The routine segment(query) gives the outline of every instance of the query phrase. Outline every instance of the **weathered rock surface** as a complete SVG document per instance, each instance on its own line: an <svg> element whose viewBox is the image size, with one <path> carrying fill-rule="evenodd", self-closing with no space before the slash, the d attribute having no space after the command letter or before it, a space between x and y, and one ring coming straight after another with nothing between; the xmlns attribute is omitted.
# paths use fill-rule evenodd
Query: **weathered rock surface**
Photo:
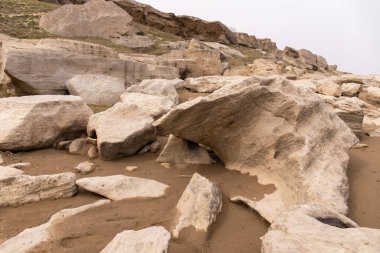
<svg viewBox="0 0 380 253"><path fill-rule="evenodd" d="M341 86L342 94L343 96L352 97L357 96L361 90L361 84L355 83L343 83Z"/></svg>
<svg viewBox="0 0 380 253"><path fill-rule="evenodd" d="M334 253L338 252L345 253L355 253L359 252L376 253L380 251L380 230L360 227L354 222L342 215L338 213L320 206L305 205L284 213L277 217L270 227L269 231L262 239L262 253L287 253L291 252L314 253Z"/></svg>
<svg viewBox="0 0 380 253"><path fill-rule="evenodd" d="M363 121L363 132L368 134L371 136L376 136L376 137L380 136L380 111L378 110L365 110L365 115Z"/></svg>
<svg viewBox="0 0 380 253"><path fill-rule="evenodd" d="M124 80L120 78L110 76L98 75L85 74L76 76L67 81L66 85L68 90L71 95L79 96L89 105L102 105L111 106L117 103L121 94L125 93L125 87Z"/></svg>
<svg viewBox="0 0 380 253"><path fill-rule="evenodd" d="M95 37L108 39L118 37L122 35L130 33L130 23L133 19L128 13L111 1L107 2L103 0L92 0L85 4L81 5L66 5L47 13L42 16L39 23L40 27L50 33L64 37Z"/></svg>
<svg viewBox="0 0 380 253"><path fill-rule="evenodd" d="M105 160L111 160L125 156L129 156L134 154L142 148L156 139L156 131L152 124L153 122L153 118L147 115L135 105L127 103L118 103L106 111L93 115L90 119L87 128L88 136L97 138L97 145L100 157Z"/></svg>
<svg viewBox="0 0 380 253"><path fill-rule="evenodd" d="M199 146L199 144L187 141L183 139L177 137L173 135L170 135L169 139L166 145L160 154L156 161L162 163L187 164L212 164L213 160L210 156L207 150Z"/></svg>
<svg viewBox="0 0 380 253"><path fill-rule="evenodd" d="M317 82L317 92L324 95L331 96L340 97L342 94L341 86L333 82L325 81L321 80L323 81Z"/></svg>
<svg viewBox="0 0 380 253"><path fill-rule="evenodd" d="M277 191L256 202L255 207L258 212L269 221L273 220L278 214L291 205L316 202L342 213L347 213L348 182L346 172L348 157L347 151L357 142L357 138L342 120L314 93L310 89L299 88L283 78L261 78L255 77L244 83L227 85L223 87L206 97L200 97L181 104L155 122L160 134L170 133L181 138L208 146L218 155L228 169L236 170L258 176L260 184L275 184Z"/></svg>
<svg viewBox="0 0 380 253"><path fill-rule="evenodd" d="M369 86L371 87L365 87L360 93L359 98L362 100L378 107L380 107L380 87L375 87Z"/></svg>
<svg viewBox="0 0 380 253"><path fill-rule="evenodd" d="M77 188L75 184L76 178L75 174L71 173L63 173L61 174L36 176L22 175L16 175L8 177L0 178L0 207L13 206L17 206L32 202L37 202L41 200L64 198L73 196L77 192Z"/></svg>
<svg viewBox="0 0 380 253"><path fill-rule="evenodd" d="M196 173L192 177L188 185L182 195L176 207L178 212L175 220L175 224L172 231L173 237L178 238L180 235L181 231L187 228L192 227L201 232L207 233L209 228L216 219L219 212L221 212L222 204L222 192L217 186L206 178Z"/></svg>
<svg viewBox="0 0 380 253"><path fill-rule="evenodd" d="M91 159L96 159L98 156L99 155L98 150L96 146L91 146L87 153L87 156Z"/></svg>
<svg viewBox="0 0 380 253"><path fill-rule="evenodd" d="M114 253L118 252L143 253L167 253L169 245L170 233L164 228L160 226L154 226L156 227L151 227L140 230L139 231L127 230L116 235L116 237L99 253Z"/></svg>
<svg viewBox="0 0 380 253"><path fill-rule="evenodd" d="M85 161L87 162L83 162L77 165L74 169L75 172L85 175L86 174L88 174L96 170L97 165L91 162Z"/></svg>
<svg viewBox="0 0 380 253"><path fill-rule="evenodd" d="M129 36L123 36L118 38L112 39L112 42L129 48L138 49L145 49L153 47L155 44L148 36L136 35L133 35Z"/></svg>
<svg viewBox="0 0 380 253"><path fill-rule="evenodd" d="M0 166L0 179L2 179L16 176L24 174L24 171L23 171L19 169L7 166Z"/></svg>
<svg viewBox="0 0 380 253"><path fill-rule="evenodd" d="M76 184L81 187L89 191L94 192L115 201L120 200L134 198L156 198L160 197L164 195L166 190L169 186L153 180L119 175L103 177L96 177L84 178L77 180Z"/></svg>
<svg viewBox="0 0 380 253"><path fill-rule="evenodd" d="M230 46L225 45L215 42L202 42L196 39L192 39L189 44L188 49L201 49L214 50L218 52L225 57L236 57L245 58L246 56L239 51L235 49L228 47Z"/></svg>
<svg viewBox="0 0 380 253"><path fill-rule="evenodd" d="M9 253L23 253L32 251L34 247L47 242L54 240L54 238L50 230L50 228L57 224L65 221L65 219L69 218L75 215L90 209L106 204L110 202L110 200L101 200L91 204L87 205L76 208L62 210L52 216L48 222L36 227L26 229L20 233L16 236L6 241L0 245L0 252Z"/></svg>
<svg viewBox="0 0 380 253"><path fill-rule="evenodd" d="M22 169L26 167L29 167L31 164L27 162L21 162L19 163L12 164L10 165L6 165L9 167L18 169Z"/></svg>
<svg viewBox="0 0 380 253"><path fill-rule="evenodd" d="M86 129L87 122L93 113L81 98L73 96L47 95L41 96L32 96L4 98L0 99L0 121L2 121L0 135L0 150L17 151L24 151L52 146L56 142L78 136Z"/></svg>
<svg viewBox="0 0 380 253"><path fill-rule="evenodd" d="M83 155L87 153L89 148L89 146L87 143L87 138L80 138L71 142L68 148L69 153L75 155Z"/></svg>
<svg viewBox="0 0 380 253"><path fill-rule="evenodd" d="M232 84L237 84L243 82L243 81L248 79L250 77L242 76L204 76L206 77L190 78L186 79L185 82L184 87L192 91L202 93L211 93L219 89L225 85Z"/></svg>

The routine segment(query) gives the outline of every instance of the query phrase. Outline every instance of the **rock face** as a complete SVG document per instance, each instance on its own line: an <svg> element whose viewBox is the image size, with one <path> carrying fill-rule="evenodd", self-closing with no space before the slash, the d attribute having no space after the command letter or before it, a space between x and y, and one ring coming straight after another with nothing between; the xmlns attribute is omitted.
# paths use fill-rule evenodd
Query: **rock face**
<svg viewBox="0 0 380 253"><path fill-rule="evenodd" d="M190 78L186 79L184 86L186 88L192 91L202 93L211 93L217 90L225 85L231 84L235 84L240 83L249 78L245 76L204 76L206 77Z"/></svg>
<svg viewBox="0 0 380 253"><path fill-rule="evenodd" d="M225 57L238 57L245 58L246 56L244 55L239 51L228 46L215 42L202 42L198 40L194 39L192 39L189 44L188 49L202 49L213 50L217 51L222 55Z"/></svg>
<svg viewBox="0 0 380 253"><path fill-rule="evenodd" d="M83 75L76 76L71 79L67 81L66 85L68 90L71 95L79 96L89 105L102 105L111 106L117 103L121 94L123 94L125 90L124 79L109 76L85 74Z"/></svg>
<svg viewBox="0 0 380 253"><path fill-rule="evenodd" d="M270 222L277 214L292 205L315 202L324 205L342 213L347 213L348 182L346 172L348 157L347 151L357 142L357 138L342 120L316 95L311 90L296 87L292 82L281 78L264 78L254 77L243 83L227 85L223 87L206 97L200 97L179 105L154 123L160 134L170 133L181 138L206 145L212 149L224 163L227 168L258 176L260 183L265 184L275 184L277 191L254 203L256 210Z"/></svg>
<svg viewBox="0 0 380 253"><path fill-rule="evenodd" d="M97 138L97 147L101 158L105 160L111 160L125 156L129 156L134 154L151 142L155 141L156 137L156 131L152 124L153 122L153 118L147 115L135 105L127 103L118 103L106 111L93 115L90 119L87 128L88 135L91 137Z"/></svg>
<svg viewBox="0 0 380 253"><path fill-rule="evenodd" d="M380 87L367 87L363 89L359 96L359 98L365 101L378 107L380 107Z"/></svg>
<svg viewBox="0 0 380 253"><path fill-rule="evenodd" d="M207 150L201 147L196 143L190 142L180 138L173 136L175 135L170 135L168 142L159 156L156 161L162 163L187 164L212 164L213 160L210 156Z"/></svg>
<svg viewBox="0 0 380 253"><path fill-rule="evenodd" d="M84 178L77 180L76 184L85 189L89 191L94 192L115 201L126 199L135 198L156 198L160 197L164 195L166 190L169 186L158 182L153 180L126 176L120 175L114 175L116 176L100 177Z"/></svg>
<svg viewBox="0 0 380 253"><path fill-rule="evenodd" d="M107 2L103 0L94 0L82 5L65 5L53 11L44 14L40 20L40 27L50 33L64 37L95 37L108 39L118 37L121 35L130 33L131 28L130 23L133 19L128 13L112 2Z"/></svg>
<svg viewBox="0 0 380 253"><path fill-rule="evenodd" d="M91 204L87 205L76 208L62 210L52 216L48 222L36 227L29 228L20 233L16 236L6 241L0 245L0 252L4 252L21 253L30 252L35 247L39 245L50 241L54 239L50 231L50 228L55 225L65 221L68 218L85 211L111 202L108 200L101 200Z"/></svg>
<svg viewBox="0 0 380 253"><path fill-rule="evenodd" d="M222 192L216 185L200 175L195 173L192 177L189 183L181 197L176 207L178 212L175 224L172 231L173 237L178 238L182 230L190 227L194 227L198 231L207 233L210 226L217 219L217 214L221 211L222 205Z"/></svg>
<svg viewBox="0 0 380 253"><path fill-rule="evenodd" d="M12 175L8 177L0 178L0 207L13 206L17 206L32 202L37 202L41 200L64 198L73 196L77 192L77 188L75 184L76 178L75 174L71 173L61 173L63 174L37 176L21 175Z"/></svg>
<svg viewBox="0 0 380 253"><path fill-rule="evenodd" d="M355 253L359 252L376 253L380 251L380 230L359 227L354 222L338 213L319 206L305 205L280 215L271 226L268 233L262 239L262 253L286 253L291 252L314 253L334 253L338 252L347 253Z"/></svg>
<svg viewBox="0 0 380 253"><path fill-rule="evenodd" d="M170 234L165 228L156 226L157 227L151 227L137 231L127 230L116 235L116 237L99 253L131 252L136 253L167 253L169 245Z"/></svg>
<svg viewBox="0 0 380 253"><path fill-rule="evenodd" d="M64 139L69 139L77 136L85 131L88 120L93 113L89 107L85 104L81 98L73 96L46 95L40 96L32 96L4 98L0 99L0 121L2 122L0 136L0 150L17 151L24 151L52 146L52 144Z"/></svg>

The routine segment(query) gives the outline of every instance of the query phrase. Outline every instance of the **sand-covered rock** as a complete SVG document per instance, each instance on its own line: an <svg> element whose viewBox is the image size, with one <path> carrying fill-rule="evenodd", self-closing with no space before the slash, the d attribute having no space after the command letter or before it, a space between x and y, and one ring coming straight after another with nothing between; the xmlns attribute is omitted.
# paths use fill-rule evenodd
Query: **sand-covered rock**
<svg viewBox="0 0 380 253"><path fill-rule="evenodd" d="M160 226L153 227L149 227L138 231L127 230L116 235L114 239L100 252L102 253L120 253L124 252L137 253L167 253L169 245L170 233L164 228Z"/></svg>
<svg viewBox="0 0 380 253"><path fill-rule="evenodd" d="M61 140L73 138L85 131L88 120L93 113L80 97L72 96L50 95L42 95L40 96L35 96L13 97L0 99L0 119L1 123L0 134L0 150L17 151L23 151L48 147Z"/></svg>
<svg viewBox="0 0 380 253"><path fill-rule="evenodd" d="M216 219L219 212L221 212L222 204L222 193L218 186L211 182L206 178L196 173L192 177L188 185L182 195L176 207L177 211L177 216L175 219L175 223L172 231L173 237L178 238L180 235L181 231L187 228L195 228L196 232L200 232L207 233L209 228Z"/></svg>
<svg viewBox="0 0 380 253"><path fill-rule="evenodd" d="M135 198L156 198L160 197L164 195L166 190L169 186L153 180L119 175L114 176L100 177L96 177L84 178L77 180L76 184L81 187L89 191L94 192L115 201L119 200Z"/></svg>
<svg viewBox="0 0 380 253"><path fill-rule="evenodd" d="M156 139L156 131L153 125L153 118L145 114L143 110L139 109L138 106L128 103L118 103L106 111L93 115L90 119L87 128L88 135L91 137L97 138L97 145L100 157L105 160L110 160L135 154L142 148Z"/></svg>
<svg viewBox="0 0 380 253"><path fill-rule="evenodd" d="M213 160L210 156L207 150L199 146L199 144L187 141L183 139L177 137L171 134L168 141L166 145L158 157L156 161L162 163L187 164L212 164Z"/></svg>
<svg viewBox="0 0 380 253"><path fill-rule="evenodd" d="M39 23L40 27L50 33L64 37L95 37L107 39L118 37L121 35L130 33L130 23L133 19L128 13L111 1L107 2L103 0L92 0L85 4L81 5L66 5L47 13L42 16Z"/></svg>
<svg viewBox="0 0 380 253"><path fill-rule="evenodd" d="M186 79L185 82L184 87L192 91L202 93L211 93L217 90L225 85L231 84L235 84L243 82L243 81L248 79L250 77L242 76L204 76L206 77L190 78Z"/></svg>
<svg viewBox="0 0 380 253"><path fill-rule="evenodd" d="M79 96L89 105L100 105L111 106L117 103L121 94L125 91L125 87L124 80L120 78L110 76L98 75L86 74L82 74L74 77L67 81L66 85L68 90L71 95Z"/></svg>
<svg viewBox="0 0 380 253"><path fill-rule="evenodd" d="M50 229L52 227L55 225L63 222L67 219L75 215L83 212L90 209L106 204L110 202L109 200L100 200L94 203L82 206L77 208L65 209L62 210L52 216L49 221L43 224L36 227L26 229L14 237L4 242L0 246L0 252L9 253L23 253L32 251L36 247L41 244L54 240L54 238Z"/></svg>
<svg viewBox="0 0 380 253"><path fill-rule="evenodd" d="M277 217L270 227L269 231L262 239L262 253L287 253L291 252L314 253L356 253L361 252L372 253L376 253L380 251L380 230L360 227L353 221L338 213L320 206L304 205L287 212L286 212Z"/></svg>
<svg viewBox="0 0 380 253"><path fill-rule="evenodd" d="M227 85L206 97L200 97L181 104L155 122L160 134L170 133L181 138L208 146L218 155L228 169L236 170L258 176L259 182L263 184L274 184L277 189L274 193L267 195L262 200L255 202L256 210L269 221L273 220L277 215L291 205L315 202L342 213L347 213L348 182L346 172L346 168L348 161L348 150L358 141L356 137L343 121L312 90L297 87L290 81L280 77L264 78L257 77L243 83Z"/></svg>
<svg viewBox="0 0 380 253"><path fill-rule="evenodd" d="M76 178L75 173L61 173L63 174L44 175L40 176L18 175L12 175L8 177L0 178L0 207L13 206L17 206L32 202L36 202L47 199L54 199L70 197L74 195L77 192L77 188L75 184Z"/></svg>

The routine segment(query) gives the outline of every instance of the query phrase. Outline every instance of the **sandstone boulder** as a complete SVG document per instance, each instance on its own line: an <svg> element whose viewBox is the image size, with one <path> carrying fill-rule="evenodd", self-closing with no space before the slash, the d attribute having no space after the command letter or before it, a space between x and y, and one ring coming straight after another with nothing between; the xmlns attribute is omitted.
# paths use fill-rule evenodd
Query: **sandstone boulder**
<svg viewBox="0 0 380 253"><path fill-rule="evenodd" d="M255 208L267 221L272 221L277 215L288 207L293 205L313 202L322 204L342 213L347 213L348 180L346 174L346 168L348 160L348 150L357 142L357 138L342 120L311 90L297 87L290 81L280 77L264 78L255 78L243 83L227 85L206 97L200 97L181 104L155 122L160 134L171 134L190 141L203 144L211 148L225 164L226 168L258 176L260 184L275 184L277 191L266 196L262 200L255 202Z"/></svg>
<svg viewBox="0 0 380 253"><path fill-rule="evenodd" d="M230 46L225 45L215 42L202 42L196 39L192 39L189 44L188 49L201 49L214 50L218 52L225 57L236 57L245 58L246 56L239 51L235 49L228 47Z"/></svg>
<svg viewBox="0 0 380 253"><path fill-rule="evenodd" d="M154 226L156 227L151 227L140 230L139 231L127 230L116 235L115 237L100 253L132 252L135 253L167 253L168 251L170 237L170 233L164 228L160 226Z"/></svg>
<svg viewBox="0 0 380 253"><path fill-rule="evenodd" d="M69 144L68 150L70 154L77 155L83 155L87 153L89 148L89 146L87 143L87 138L80 138L73 141Z"/></svg>
<svg viewBox="0 0 380 253"><path fill-rule="evenodd" d="M76 178L75 174L71 173L63 173L61 174L36 176L22 175L12 175L8 177L0 178L0 207L13 206L17 206L32 202L36 202L47 199L54 199L71 197L77 192L77 188L75 184Z"/></svg>
<svg viewBox="0 0 380 253"><path fill-rule="evenodd" d="M317 92L324 95L331 96L340 97L342 94L341 86L333 82L325 80L322 80L317 82Z"/></svg>
<svg viewBox="0 0 380 253"><path fill-rule="evenodd" d="M156 161L162 163L187 164L212 164L213 160L210 156L207 150L201 147L196 143L190 142L180 138L173 136L175 135L170 135L169 139L166 145L160 154Z"/></svg>
<svg viewBox="0 0 380 253"><path fill-rule="evenodd" d="M371 136L378 137L380 137L380 111L378 110L364 110L365 113L363 121L363 131Z"/></svg>
<svg viewBox="0 0 380 253"><path fill-rule="evenodd" d="M228 84L239 83L243 82L243 81L248 79L250 77L242 76L204 76L206 77L190 78L186 79L185 82L184 87L192 91L202 93L211 93Z"/></svg>
<svg viewBox="0 0 380 253"><path fill-rule="evenodd" d="M360 227L354 222L342 215L336 212L320 206L310 205L304 205L293 209L278 216L272 224L267 234L262 239L262 253L287 253L291 252L314 253L334 253L338 252L345 253L355 253L359 252L376 253L380 251L380 230Z"/></svg>
<svg viewBox="0 0 380 253"><path fill-rule="evenodd" d="M375 87L369 86L371 87L366 87L360 92L359 97L360 99L373 105L377 107L380 107L380 87Z"/></svg>
<svg viewBox="0 0 380 253"><path fill-rule="evenodd" d="M39 23L41 28L52 34L58 35L64 37L95 37L107 39L112 38L119 37L122 35L130 33L130 23L133 19L128 13L111 1L107 2L103 0L92 0L85 4L81 5L66 5L47 13L42 16Z"/></svg>
<svg viewBox="0 0 380 253"><path fill-rule="evenodd" d="M125 87L124 80L120 78L110 76L98 75L85 74L76 76L67 81L66 85L68 90L71 95L79 96L89 105L100 105L111 106L117 103L121 94L125 91Z"/></svg>
<svg viewBox="0 0 380 253"><path fill-rule="evenodd" d="M351 97L358 96L358 95L361 90L361 84L355 83L345 83L341 85L342 95L344 96Z"/></svg>
<svg viewBox="0 0 380 253"><path fill-rule="evenodd" d="M156 198L160 197L164 195L166 190L169 186L153 180L119 175L103 177L96 177L84 178L77 180L76 184L81 187L89 191L94 192L115 201L126 199L137 198Z"/></svg>
<svg viewBox="0 0 380 253"><path fill-rule="evenodd" d="M85 104L81 98L73 96L47 95L37 96L13 97L0 99L0 121L2 122L0 134L0 150L17 151L23 151L48 147L59 141L66 139L71 139L79 135L85 131L88 120L93 113L89 107Z"/></svg>
<svg viewBox="0 0 380 253"><path fill-rule="evenodd" d="M97 138L97 147L101 158L105 160L110 160L135 154L142 148L156 139L156 131L152 124L153 122L153 118L145 114L143 110L139 109L138 106L128 103L117 103L111 108L103 112L91 116L87 128L87 132L89 137Z"/></svg>

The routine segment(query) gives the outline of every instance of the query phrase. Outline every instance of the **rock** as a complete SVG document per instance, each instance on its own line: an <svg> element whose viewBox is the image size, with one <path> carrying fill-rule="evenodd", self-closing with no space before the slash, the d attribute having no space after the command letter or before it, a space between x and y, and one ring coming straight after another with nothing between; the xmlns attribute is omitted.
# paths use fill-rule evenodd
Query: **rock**
<svg viewBox="0 0 380 253"><path fill-rule="evenodd" d="M4 159L2 154L0 152L0 164L1 166L4 162Z"/></svg>
<svg viewBox="0 0 380 253"><path fill-rule="evenodd" d="M365 113L363 121L363 132L373 137L379 137L380 135L380 111L378 110L365 110Z"/></svg>
<svg viewBox="0 0 380 253"><path fill-rule="evenodd" d="M263 253L286 253L291 252L314 253L334 253L338 252L351 253L359 252L374 253L379 252L380 248L380 230L360 227L353 221L336 212L320 206L304 205L293 209L278 216L272 224L267 234L262 237L262 247L261 249Z"/></svg>
<svg viewBox="0 0 380 253"><path fill-rule="evenodd" d="M225 44L230 44L235 42L235 38L234 33L229 30L225 25L220 22L208 22L194 17L186 16L177 16L172 13L165 13L153 8L154 7L130 0L112 0L116 3L133 17L134 21L159 30L177 35L187 39L196 38L200 40L206 41L219 42Z"/></svg>
<svg viewBox="0 0 380 253"><path fill-rule="evenodd" d="M143 154L149 152L150 148L150 145L148 145L146 146L139 151L138 154Z"/></svg>
<svg viewBox="0 0 380 253"><path fill-rule="evenodd" d="M170 233L164 228L160 226L156 226L154 227L150 227L137 231L127 230L116 235L116 237L99 253L131 252L136 253L167 253L168 251L170 237Z"/></svg>
<svg viewBox="0 0 380 253"><path fill-rule="evenodd" d="M24 174L24 170L23 172L22 170L7 166L0 166L0 180Z"/></svg>
<svg viewBox="0 0 380 253"><path fill-rule="evenodd" d="M373 105L377 107L380 107L380 87L366 87L360 92L359 96L359 100L360 99Z"/></svg>
<svg viewBox="0 0 380 253"><path fill-rule="evenodd" d="M96 159L98 156L99 155L98 150L96 146L91 146L89 150L88 151L87 156L91 159Z"/></svg>
<svg viewBox="0 0 380 253"><path fill-rule="evenodd" d="M27 162L23 162L25 163L19 163L8 165L6 166L9 167L17 169L22 169L26 167L29 167L31 164Z"/></svg>
<svg viewBox="0 0 380 253"><path fill-rule="evenodd" d="M167 98L171 100L174 104L178 104L179 102L179 96L176 90L175 86L178 82L179 81L174 82L171 80L158 79L155 79L151 80L144 80L138 85L134 85L130 87L125 92L141 93L149 95L153 95Z"/></svg>
<svg viewBox="0 0 380 253"><path fill-rule="evenodd" d="M236 57L245 58L246 56L239 51L235 49L229 47L229 46L214 42L202 42L198 40L193 38L190 42L188 48L189 49L201 49L214 50L216 51L225 57Z"/></svg>
<svg viewBox="0 0 380 253"><path fill-rule="evenodd" d="M124 93L125 89L124 80L120 78L110 76L98 75L86 74L82 74L74 77L67 81L66 85L68 90L71 95L79 96L89 105L100 105L111 106L118 102L120 95Z"/></svg>
<svg viewBox="0 0 380 253"><path fill-rule="evenodd" d="M112 42L116 44L124 46L129 48L138 49L148 49L154 46L155 44L148 36L138 35L133 35L129 36L122 36L118 38L112 39Z"/></svg>
<svg viewBox="0 0 380 253"><path fill-rule="evenodd" d="M324 95L331 96L339 97L342 95L342 91L339 85L333 82L323 81L317 83L317 92Z"/></svg>
<svg viewBox="0 0 380 253"><path fill-rule="evenodd" d="M132 172L138 169L138 167L136 166L127 166L126 169L128 172Z"/></svg>
<svg viewBox="0 0 380 253"><path fill-rule="evenodd" d="M212 164L214 161L210 156L207 150L201 147L196 143L179 138L173 135L170 135L168 142L159 156L156 161L160 163L188 164Z"/></svg>
<svg viewBox="0 0 380 253"><path fill-rule="evenodd" d="M63 222L67 219L75 215L83 212L90 209L106 204L110 202L109 200L99 200L97 202L76 208L64 209L53 215L48 222L43 224L36 227L26 229L20 233L16 236L4 242L0 246L0 252L4 252L21 253L29 252L39 245L54 240L54 238L51 229L53 226Z"/></svg>
<svg viewBox="0 0 380 253"><path fill-rule="evenodd" d="M358 143L356 144L351 148L354 149L361 149L366 148L369 146L366 144L362 143Z"/></svg>
<svg viewBox="0 0 380 253"><path fill-rule="evenodd" d="M163 196L165 192L169 186L158 182L153 180L126 176L120 175L113 175L115 176L102 177L98 177L84 178L77 180L76 184L81 187L87 190L98 194L106 197L112 200L116 201L125 199L138 198L157 198Z"/></svg>
<svg viewBox="0 0 380 253"><path fill-rule="evenodd" d="M96 147L97 143L97 139L92 138L88 137L87 138L87 143L91 145L95 145Z"/></svg>
<svg viewBox="0 0 380 253"><path fill-rule="evenodd" d="M17 206L32 202L36 202L47 199L54 199L70 197L76 194L77 188L75 184L76 178L75 174L71 173L64 173L60 174L36 176L22 175L12 176L0 179L0 207Z"/></svg>
<svg viewBox="0 0 380 253"><path fill-rule="evenodd" d="M288 207L296 204L311 203L318 203L342 213L347 213L348 180L346 174L346 168L349 158L347 152L358 140L344 122L311 90L297 87L290 81L280 77L263 78L255 77L244 83L226 85L206 97L199 97L193 100L180 104L154 123L160 135L170 133L181 138L210 147L223 162L226 168L258 176L260 184L274 184L277 189L274 193L268 194L260 201L255 202L255 208L267 221L272 221L277 215Z"/></svg>
<svg viewBox="0 0 380 253"><path fill-rule="evenodd" d="M145 114L150 116L155 119L159 118L164 114L171 110L175 105L168 97L158 96L154 95L150 95L142 93L127 92L121 95L120 99L123 103L130 104L135 106Z"/></svg>
<svg viewBox="0 0 380 253"><path fill-rule="evenodd" d="M87 138L80 138L71 142L71 143L69 146L69 153L75 155L83 155L87 153L89 148L88 147L87 142Z"/></svg>
<svg viewBox="0 0 380 253"><path fill-rule="evenodd" d="M161 148L161 143L157 141L153 142L150 146L150 152L155 153L159 152L159 151Z"/></svg>
<svg viewBox="0 0 380 253"><path fill-rule="evenodd" d="M304 69L317 71L317 70L321 71L325 71L329 70L329 66L326 60L326 59L307 50L303 49L297 50L293 48L289 47L285 47L282 54L282 58L287 62L291 64Z"/></svg>
<svg viewBox="0 0 380 253"><path fill-rule="evenodd" d="M182 195L176 207L178 212L172 232L174 238L180 237L181 231L192 226L197 232L202 232L207 233L212 223L216 221L217 215L221 212L222 204L222 193L220 189L206 178L196 173L192 177L188 185Z"/></svg>
<svg viewBox="0 0 380 253"><path fill-rule="evenodd" d="M250 77L242 76L204 76L206 77L190 78L186 79L185 82L184 87L192 91L200 93L211 93L228 84L235 84L240 83L248 79Z"/></svg>
<svg viewBox="0 0 380 253"><path fill-rule="evenodd" d="M2 123L0 138L0 150L15 151L24 151L48 147L52 146L55 143L66 139L70 139L79 135L85 130L89 117L93 114L90 108L85 104L81 98L73 96L47 95L41 96L10 97L0 99L0 119Z"/></svg>
<svg viewBox="0 0 380 253"><path fill-rule="evenodd" d="M73 141L71 140L67 140L69 141L62 141L56 144L56 149L59 150L68 150L70 145Z"/></svg>
<svg viewBox="0 0 380 253"><path fill-rule="evenodd" d="M153 119L136 106L128 103L117 103L111 108L103 112L93 115L90 119L87 128L88 136L97 138L97 146L100 157L104 160L110 160L135 154L142 148L156 139L156 131L152 124L153 123Z"/></svg>
<svg viewBox="0 0 380 253"><path fill-rule="evenodd" d="M74 169L75 172L84 175L91 173L97 168L97 165L91 162L85 161L87 162L83 162L77 165Z"/></svg>
<svg viewBox="0 0 380 253"><path fill-rule="evenodd" d="M358 95L361 89L361 84L355 83L345 83L341 85L342 95L345 96L349 97L353 97Z"/></svg>
<svg viewBox="0 0 380 253"><path fill-rule="evenodd" d="M130 23L133 19L129 14L112 2L107 2L103 0L94 0L82 5L66 5L47 13L43 14L39 23L40 27L50 33L64 37L77 37L81 38L86 37L94 37L107 39L112 38L119 37L124 34L128 34L131 30Z"/></svg>

